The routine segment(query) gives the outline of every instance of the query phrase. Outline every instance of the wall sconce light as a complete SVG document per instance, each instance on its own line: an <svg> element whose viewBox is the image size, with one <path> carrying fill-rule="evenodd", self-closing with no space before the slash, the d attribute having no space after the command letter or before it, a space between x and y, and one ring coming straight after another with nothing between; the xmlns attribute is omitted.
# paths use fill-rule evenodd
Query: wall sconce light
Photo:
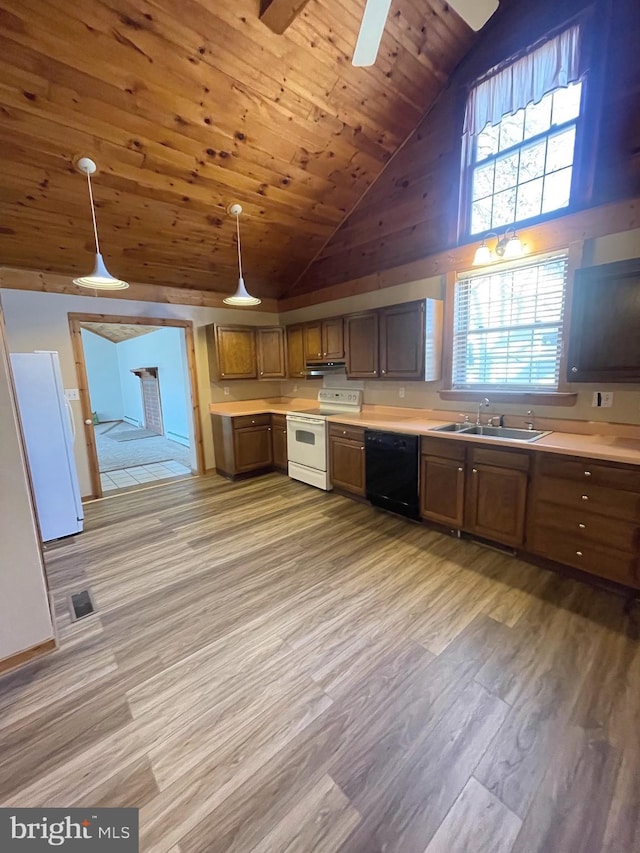
<svg viewBox="0 0 640 853"><path fill-rule="evenodd" d="M476 266L487 264L495 260L505 260L519 258L524 254L523 246L514 227L507 228L503 236L491 231L486 233L480 245L477 249L472 264ZM495 237L497 240L493 253L486 242L489 237Z"/></svg>

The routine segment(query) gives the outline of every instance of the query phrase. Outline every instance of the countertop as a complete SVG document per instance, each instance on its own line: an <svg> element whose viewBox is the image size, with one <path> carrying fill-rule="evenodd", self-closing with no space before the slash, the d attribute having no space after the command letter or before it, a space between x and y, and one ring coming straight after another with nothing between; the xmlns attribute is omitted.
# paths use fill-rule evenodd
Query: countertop
<svg viewBox="0 0 640 853"><path fill-rule="evenodd" d="M445 440L459 441L536 451L542 451L622 463L640 465L640 439L624 435L617 435L604 425L607 429L602 433L587 434L556 430L532 443L462 434L433 432L434 428L451 422L452 418L446 413L442 413L443 417L427 417L417 410L365 405L361 413L327 417L330 423L345 424L410 434L436 436ZM285 415L290 412L315 409L314 401L306 399L282 398L266 399L210 404L209 413L226 416L253 415L268 413Z"/></svg>

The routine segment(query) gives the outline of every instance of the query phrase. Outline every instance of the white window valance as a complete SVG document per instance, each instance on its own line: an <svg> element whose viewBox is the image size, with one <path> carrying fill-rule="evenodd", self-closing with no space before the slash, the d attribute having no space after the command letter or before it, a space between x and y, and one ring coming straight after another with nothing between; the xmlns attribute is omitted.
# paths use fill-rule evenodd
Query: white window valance
<svg viewBox="0 0 640 853"><path fill-rule="evenodd" d="M532 50L506 67L489 76L472 89L467 100L464 128L464 132L472 136L481 132L488 123L494 125L499 123L503 116L516 113L531 103L537 103L548 93L560 87L564 87L579 80L583 72L580 61L580 27L576 24Z"/></svg>

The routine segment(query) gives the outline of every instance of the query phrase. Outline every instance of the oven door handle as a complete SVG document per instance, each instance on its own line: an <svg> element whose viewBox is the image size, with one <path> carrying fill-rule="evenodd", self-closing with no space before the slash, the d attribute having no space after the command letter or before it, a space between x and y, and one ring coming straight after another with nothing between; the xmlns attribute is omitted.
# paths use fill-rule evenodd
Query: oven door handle
<svg viewBox="0 0 640 853"><path fill-rule="evenodd" d="M287 416L287 423L304 424L310 426L322 426L326 423L324 419L311 418L297 417Z"/></svg>

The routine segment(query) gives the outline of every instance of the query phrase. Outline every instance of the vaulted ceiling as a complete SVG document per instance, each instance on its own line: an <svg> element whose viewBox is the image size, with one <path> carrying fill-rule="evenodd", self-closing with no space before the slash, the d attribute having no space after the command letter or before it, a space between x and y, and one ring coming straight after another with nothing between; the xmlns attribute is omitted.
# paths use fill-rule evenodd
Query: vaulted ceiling
<svg viewBox="0 0 640 853"><path fill-rule="evenodd" d="M350 63L365 0L311 0L283 35L276 35L259 20L259 0L0 0L0 264L72 275L91 271L93 246L86 180L72 165L79 156L88 155L99 164L94 186L102 250L111 273L131 281L232 292L237 279L234 221L224 211L233 200L242 203L241 232L246 283L256 295L277 297L294 292L296 282L424 115L476 37L443 0L394 0L376 66L356 69Z"/></svg>

